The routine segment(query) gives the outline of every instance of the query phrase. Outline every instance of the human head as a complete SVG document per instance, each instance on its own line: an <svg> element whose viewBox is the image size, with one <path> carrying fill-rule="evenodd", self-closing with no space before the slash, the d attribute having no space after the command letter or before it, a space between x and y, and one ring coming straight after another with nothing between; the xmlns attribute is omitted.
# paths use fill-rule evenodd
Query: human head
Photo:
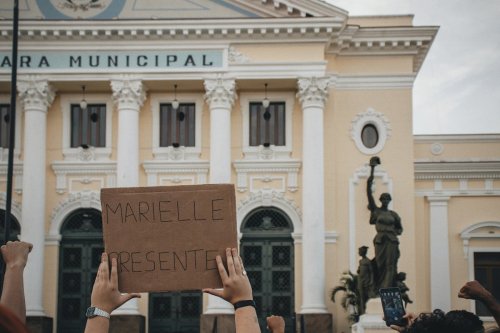
<svg viewBox="0 0 500 333"><path fill-rule="evenodd" d="M379 200L380 200L383 206L387 207L390 202L392 199L391 195L388 193L382 193L380 196Z"/></svg>
<svg viewBox="0 0 500 333"><path fill-rule="evenodd" d="M359 255L363 257L366 256L368 248L367 246L361 246L360 248L359 246L358 253Z"/></svg>
<svg viewBox="0 0 500 333"><path fill-rule="evenodd" d="M442 310L437 309L430 313L422 313L417 318L408 328L404 330L404 333L483 333L484 330L482 322L476 314L463 310L454 310L445 314Z"/></svg>

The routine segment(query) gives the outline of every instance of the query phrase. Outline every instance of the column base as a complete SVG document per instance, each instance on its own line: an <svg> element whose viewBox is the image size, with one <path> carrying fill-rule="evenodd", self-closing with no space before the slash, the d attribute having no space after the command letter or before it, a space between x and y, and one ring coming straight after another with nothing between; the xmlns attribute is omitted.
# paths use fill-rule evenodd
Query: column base
<svg viewBox="0 0 500 333"><path fill-rule="evenodd" d="M381 318L383 318L383 313L382 306L380 298L373 298L368 300L365 314L361 315L358 322L352 326L352 333L388 333L395 331L386 326L385 321Z"/></svg>
<svg viewBox="0 0 500 333"><path fill-rule="evenodd" d="M202 314L200 321L200 333L218 333L235 332L236 328L235 327L235 321L234 314Z"/></svg>
<svg viewBox="0 0 500 333"><path fill-rule="evenodd" d="M44 316L27 316L26 321L26 325L31 333L52 333L53 327L53 318Z"/></svg>
<svg viewBox="0 0 500 333"><path fill-rule="evenodd" d="M145 333L145 317L141 315L112 315L111 317L109 333L135 332L140 333Z"/></svg>
<svg viewBox="0 0 500 333"><path fill-rule="evenodd" d="M333 324L332 315L329 313L319 313L317 314L297 314L296 318L296 322L297 332L304 332L327 333L333 333Z"/></svg>

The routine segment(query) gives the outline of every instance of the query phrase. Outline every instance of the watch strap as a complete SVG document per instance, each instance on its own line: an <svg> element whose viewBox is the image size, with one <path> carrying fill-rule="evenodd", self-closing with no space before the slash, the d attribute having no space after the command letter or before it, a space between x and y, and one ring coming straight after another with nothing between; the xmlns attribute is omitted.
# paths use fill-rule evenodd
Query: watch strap
<svg viewBox="0 0 500 333"><path fill-rule="evenodd" d="M254 300L242 300L237 302L233 305L235 310L239 308L245 307L247 306L251 306L255 308L256 308L256 304Z"/></svg>
<svg viewBox="0 0 500 333"><path fill-rule="evenodd" d="M104 317L110 319L110 314L107 312L99 308L92 306L88 308L86 314L87 318L92 318L97 316Z"/></svg>

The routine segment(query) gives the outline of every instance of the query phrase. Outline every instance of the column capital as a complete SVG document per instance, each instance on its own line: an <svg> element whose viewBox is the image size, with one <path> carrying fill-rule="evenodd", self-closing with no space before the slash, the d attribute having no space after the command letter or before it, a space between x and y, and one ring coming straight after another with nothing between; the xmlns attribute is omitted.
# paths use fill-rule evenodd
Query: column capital
<svg viewBox="0 0 500 333"><path fill-rule="evenodd" d="M113 94L114 103L118 106L118 110L123 109L140 111L140 108L143 104L146 98L146 90L143 86L142 81L138 78L124 75L119 78L113 79L111 81L111 86Z"/></svg>
<svg viewBox="0 0 500 333"><path fill-rule="evenodd" d="M234 79L225 79L221 77L217 77L216 79L207 79L204 81L205 91L206 89L205 99L210 106L210 108L221 108L230 109L233 105L236 98L236 84Z"/></svg>
<svg viewBox="0 0 500 333"><path fill-rule="evenodd" d="M303 110L308 107L315 107L324 108L325 101L328 97L328 88L331 80L327 77L312 77L310 78L302 78L298 79L298 91L297 95L302 105Z"/></svg>
<svg viewBox="0 0 500 333"><path fill-rule="evenodd" d="M41 77L37 76L28 76L19 79L17 83L17 88L19 95L21 101L24 106L24 112L27 109L36 109L40 111L47 112L48 107L51 105L55 97L55 91L46 78Z"/></svg>

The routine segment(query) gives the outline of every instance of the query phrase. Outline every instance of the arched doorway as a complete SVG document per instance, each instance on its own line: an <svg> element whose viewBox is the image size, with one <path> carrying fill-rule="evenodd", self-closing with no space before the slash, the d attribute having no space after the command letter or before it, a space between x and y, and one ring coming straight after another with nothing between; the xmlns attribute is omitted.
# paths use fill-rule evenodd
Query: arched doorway
<svg viewBox="0 0 500 333"><path fill-rule="evenodd" d="M61 228L62 239L60 244L59 267L57 331L61 333L82 333L86 324L85 310L90 304L90 299L92 288L103 250L101 212L95 209L85 208L73 211L64 221Z"/></svg>
<svg viewBox="0 0 500 333"><path fill-rule="evenodd" d="M294 249L292 236L293 226L289 217L282 211L274 207L262 207L254 210L247 215L242 223L241 229L242 235L240 252L253 289L254 299L257 305L257 312L262 332L266 331L265 318L271 314L284 316L286 325L286 332L293 332L294 322Z"/></svg>

